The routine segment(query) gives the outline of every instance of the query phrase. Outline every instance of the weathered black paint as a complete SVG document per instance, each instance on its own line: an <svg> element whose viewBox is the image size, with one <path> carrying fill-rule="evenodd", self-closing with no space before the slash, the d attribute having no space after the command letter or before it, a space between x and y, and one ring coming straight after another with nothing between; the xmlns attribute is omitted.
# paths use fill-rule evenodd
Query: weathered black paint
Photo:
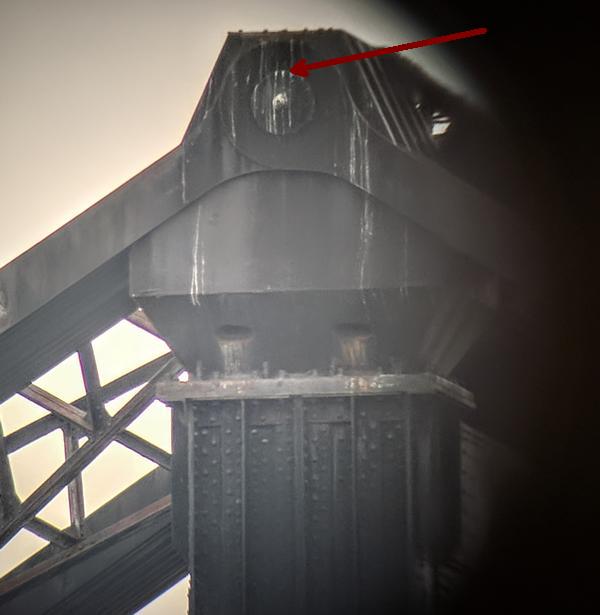
<svg viewBox="0 0 600 615"><path fill-rule="evenodd" d="M174 426L174 532L181 553L189 558L192 575L193 612L214 615L273 613L367 613L393 607L412 613L429 612L436 595L435 585L426 581L424 569L435 577L437 568L451 559L459 540L460 474L458 420L451 405L422 396L399 395L386 397L316 398L176 403Z"/></svg>

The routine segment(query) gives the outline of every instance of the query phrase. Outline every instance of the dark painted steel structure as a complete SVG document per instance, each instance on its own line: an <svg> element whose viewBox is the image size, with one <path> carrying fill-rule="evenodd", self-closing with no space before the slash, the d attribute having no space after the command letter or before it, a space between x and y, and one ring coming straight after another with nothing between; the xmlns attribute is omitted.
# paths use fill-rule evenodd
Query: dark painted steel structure
<svg viewBox="0 0 600 615"><path fill-rule="evenodd" d="M181 145L116 191L0 271L0 399L19 393L49 411L51 415L1 439L2 544L24 526L53 543L0 582L2 612L132 611L190 571L192 613L359 612L401 607L409 612L439 612L471 558L466 529L478 533L471 500L482 492L485 440L472 428L495 424L486 418L528 402L535 387L535 368L519 373L536 341L530 310L544 290L540 241L519 216L517 195L530 193L512 162L512 146L493 121L443 89L404 58L384 57L318 72L303 81L287 71L302 56L309 61L362 51L363 43L340 31L230 34ZM101 387L90 340L123 317L166 340L177 359L167 355ZM161 467L86 519L79 473L114 439ZM15 497L8 460L11 452L58 427L64 429L66 462L22 503ZM87 396L68 404L29 383L73 352L78 352ZM173 406L173 457L126 430L155 397ZM67 485L72 526L61 532L36 517L42 507ZM112 419L106 414L105 402L142 383L147 383ZM497 378L489 355L514 369ZM188 383L174 379L183 367L191 374ZM90 439L78 449L77 434Z"/></svg>
<svg viewBox="0 0 600 615"><path fill-rule="evenodd" d="M450 562L457 546L460 521L460 474L458 422L452 404L429 394L411 394L404 391L406 382L396 382L387 394L319 396L320 381L309 378L305 384L310 393L281 391L265 400L249 389L241 400L201 401L191 388L184 389L191 399L182 408L176 404L174 475L174 517L176 536L188 538L189 567L192 574L192 611L203 613L279 613L286 610L301 613L341 613L403 608L409 612L430 612L441 597L429 584L438 577L438 568Z"/></svg>

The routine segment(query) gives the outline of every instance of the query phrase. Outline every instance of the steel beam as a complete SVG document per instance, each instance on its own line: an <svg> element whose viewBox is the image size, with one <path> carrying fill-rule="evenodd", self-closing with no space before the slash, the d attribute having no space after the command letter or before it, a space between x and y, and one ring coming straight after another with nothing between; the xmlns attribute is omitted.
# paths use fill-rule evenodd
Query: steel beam
<svg viewBox="0 0 600 615"><path fill-rule="evenodd" d="M8 457L9 450L6 445L6 439L3 435L2 425L0 421L0 520L4 523L9 521L17 512L20 506L20 502L15 489L12 473ZM59 530L41 519L35 517L26 523L27 529L38 536L62 548L65 548L75 543L75 538Z"/></svg>
<svg viewBox="0 0 600 615"><path fill-rule="evenodd" d="M84 532L85 509L84 504L83 486L81 474L78 474L68 485L68 496L69 510L71 526L77 537L80 539ZM63 428L65 459L67 462L75 453L79 448L78 436L74 429L68 425Z"/></svg>
<svg viewBox="0 0 600 615"><path fill-rule="evenodd" d="M31 384L26 388L19 392L21 396L33 402L57 416L65 420L69 423L87 432L93 431L93 427L91 423L88 419L84 411L71 405L38 386Z"/></svg>
<svg viewBox="0 0 600 615"><path fill-rule="evenodd" d="M116 539L126 533L146 524L159 515L168 513L171 505L171 495L163 497L135 513L131 514L108 527L101 530L77 543L69 549L51 557L18 574L11 576L0 583L0 596L4 596L31 581L44 575L48 574L67 563L71 560L82 556L108 541Z"/></svg>
<svg viewBox="0 0 600 615"><path fill-rule="evenodd" d="M109 424L97 432L23 502L17 513L4 526L0 531L0 547L7 543L18 531L26 523L30 520L104 450L117 435L139 416L155 397L155 385L160 378L168 374L176 373L174 360L167 364L113 417Z"/></svg>
<svg viewBox="0 0 600 615"><path fill-rule="evenodd" d="M100 429L107 419L107 413L99 393L101 386L97 366L93 349L91 342L87 342L78 352L79 361L86 394L88 417L95 430Z"/></svg>
<svg viewBox="0 0 600 615"><path fill-rule="evenodd" d="M52 415L47 415L13 432L5 437L5 442L7 453L12 453L59 428L65 423L56 416Z"/></svg>
<svg viewBox="0 0 600 615"><path fill-rule="evenodd" d="M109 401L146 382L153 374L169 360L173 357L173 353L169 352L162 355L102 386L99 390L99 399L103 402ZM81 409L85 409L88 397L84 396L70 403Z"/></svg>
<svg viewBox="0 0 600 615"><path fill-rule="evenodd" d="M83 435L91 435L95 433L90 422L82 419L86 413L82 410L60 399L48 392L35 385L31 385L20 394L56 415L57 423L42 423L43 419L23 428L15 439L11 441L11 445L15 450L46 434L61 426L65 421L80 432L79 437ZM147 458L166 469L170 469L170 455L164 451L132 433L125 430L116 436L115 440L138 454ZM168 362L166 361L155 362L154 373ZM107 413L106 422L111 418ZM12 447L9 452L14 452Z"/></svg>
<svg viewBox="0 0 600 615"><path fill-rule="evenodd" d="M163 382L157 386L157 397L165 402L182 401L187 399L206 400L273 399L298 396L319 397L338 397L372 395L397 395L401 393L430 395L437 394L447 397L468 408L475 408L475 403L472 393L455 383L442 377L430 373L414 374L371 374L361 373L360 375L344 374L332 376L306 375L291 375L278 378L261 378L249 376L232 377L227 379L193 380L186 382Z"/></svg>
<svg viewBox="0 0 600 615"><path fill-rule="evenodd" d="M16 324L0 336L0 355L2 359L2 369L0 373L0 402L10 397L75 352L85 343L94 338L129 314L135 307L128 295L128 254L124 253L117 256L72 287L61 293L41 309ZM25 273L25 279L37 279L40 285L43 277L38 278L32 273L29 278Z"/></svg>
<svg viewBox="0 0 600 615"><path fill-rule="evenodd" d="M6 360L0 373L0 401L6 399L77 350L83 344L131 312L135 307L128 294L128 249L133 243L185 207L182 196L181 175L182 147L177 147L82 214L0 270L0 355Z"/></svg>
<svg viewBox="0 0 600 615"><path fill-rule="evenodd" d="M6 298L6 313L0 325L0 332L10 328L41 308L45 308L49 301L84 278L97 268L128 248L132 243L169 218L183 207L181 180L181 147L172 151L105 197L61 229L33 247L0 270L0 284ZM44 327L43 314L38 313L40 325Z"/></svg>
<svg viewBox="0 0 600 615"><path fill-rule="evenodd" d="M155 463L166 470L171 470L171 455L159 447L154 445L141 437L127 430L125 430L116 436L115 440L124 446Z"/></svg>
<svg viewBox="0 0 600 615"><path fill-rule="evenodd" d="M109 401L130 390L146 382L155 372L166 364L173 357L173 353L167 353L102 386L99 392L99 398L104 402ZM66 422L54 414L43 417L19 429L5 437L5 443L8 454L12 453L40 438L63 426ZM164 451L126 430L115 438L118 442L166 469L170 469L170 455ZM69 405L84 411L87 402L87 397L83 396ZM65 401L61 405L65 411ZM69 421L72 426L76 425Z"/></svg>
<svg viewBox="0 0 600 615"><path fill-rule="evenodd" d="M62 531L43 520L37 517L29 521L24 527L39 537L52 543L63 549L68 548L76 544L77 539L66 531Z"/></svg>

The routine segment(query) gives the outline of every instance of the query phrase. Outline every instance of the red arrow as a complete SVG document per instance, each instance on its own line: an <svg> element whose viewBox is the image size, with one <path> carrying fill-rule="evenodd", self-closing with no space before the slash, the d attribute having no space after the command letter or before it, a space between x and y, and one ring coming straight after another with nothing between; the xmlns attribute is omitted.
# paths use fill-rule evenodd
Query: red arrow
<svg viewBox="0 0 600 615"><path fill-rule="evenodd" d="M487 28L478 28L470 30L436 37L399 45L354 54L307 64L306 59L302 58L290 68L290 72L295 75L303 78L309 76L309 71L377 56L404 51L417 48L463 39L481 35L487 33Z"/></svg>

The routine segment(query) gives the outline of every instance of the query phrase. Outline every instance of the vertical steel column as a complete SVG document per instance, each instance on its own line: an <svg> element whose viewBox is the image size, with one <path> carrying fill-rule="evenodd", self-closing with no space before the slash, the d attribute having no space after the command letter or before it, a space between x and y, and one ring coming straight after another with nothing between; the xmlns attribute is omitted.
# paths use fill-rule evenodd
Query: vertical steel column
<svg viewBox="0 0 600 615"><path fill-rule="evenodd" d="M85 388L88 408L88 415L95 431L99 429L106 423L107 415L100 391L101 388L97 366L93 349L91 342L87 342L78 352L79 361Z"/></svg>
<svg viewBox="0 0 600 615"><path fill-rule="evenodd" d="M80 472L67 486L70 520L71 525L77 538L81 538L84 533L84 525L85 513L82 476ZM77 435L74 429L70 425L63 427L63 433L65 460L68 460L79 448L79 443Z"/></svg>
<svg viewBox="0 0 600 615"><path fill-rule="evenodd" d="M0 513L0 517L3 523L13 516L18 505L18 501L15 490L13 478L5 442L1 420L0 423Z"/></svg>

